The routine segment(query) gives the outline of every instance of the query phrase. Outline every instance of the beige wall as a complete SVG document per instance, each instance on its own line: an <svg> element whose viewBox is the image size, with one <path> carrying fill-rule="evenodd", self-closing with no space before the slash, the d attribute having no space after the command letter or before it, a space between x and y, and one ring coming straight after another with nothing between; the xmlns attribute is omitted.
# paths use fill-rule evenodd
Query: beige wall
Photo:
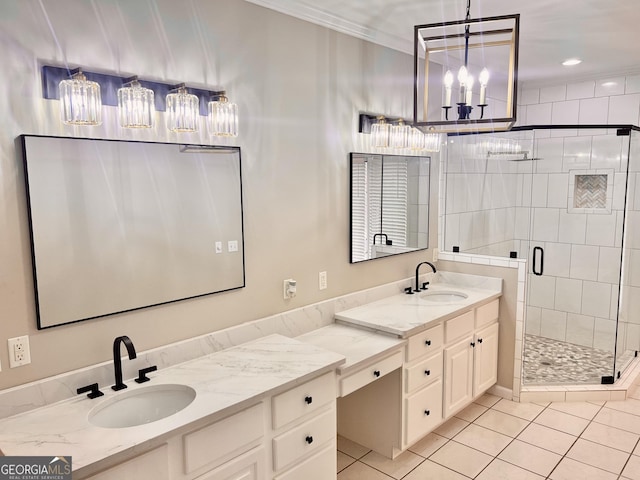
<svg viewBox="0 0 640 480"><path fill-rule="evenodd" d="M358 149L362 141L356 130L359 110L409 118L412 106L412 57L353 38L238 0L149 1L113 0L0 0L0 49L3 59L0 81L1 108L0 123L0 389L5 388L110 359L113 337L128 334L140 351L351 292L411 276L418 261L431 258L430 250L349 265L349 187L348 152ZM24 182L13 140L22 133L198 143L213 143L206 134L168 134L163 126L144 132L123 131L116 125L115 108L105 106L103 126L86 128L62 126L58 118L58 102L42 99L38 63L79 66L88 69L196 86L223 87L240 108L240 135L234 143L242 147L247 285L244 289L40 331L36 330ZM32 365L8 369L7 337L30 335ZM436 244L437 161L432 164L431 246ZM289 302L282 299L282 279L293 278L298 281L298 296ZM328 271L328 290L318 291L318 271Z"/></svg>
<svg viewBox="0 0 640 480"><path fill-rule="evenodd" d="M437 266L445 271L485 276L498 277L503 278L503 292L500 301L499 330L498 375L498 385L507 389L512 389L514 376L515 341L518 274L518 269L445 261L440 261Z"/></svg>

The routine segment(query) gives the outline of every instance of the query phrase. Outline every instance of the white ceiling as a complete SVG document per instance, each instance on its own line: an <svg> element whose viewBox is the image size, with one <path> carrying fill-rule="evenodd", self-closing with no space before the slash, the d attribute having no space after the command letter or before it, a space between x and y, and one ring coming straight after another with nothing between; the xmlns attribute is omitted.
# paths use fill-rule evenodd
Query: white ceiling
<svg viewBox="0 0 640 480"><path fill-rule="evenodd" d="M471 18L520 13L521 17L519 76L521 82L527 84L552 84L562 80L614 76L619 74L640 72L640 0L471 0ZM413 54L413 25L465 19L466 11L466 0L248 0L254 3L373 42ZM562 66L561 62L570 57L580 57L584 62L572 68Z"/></svg>

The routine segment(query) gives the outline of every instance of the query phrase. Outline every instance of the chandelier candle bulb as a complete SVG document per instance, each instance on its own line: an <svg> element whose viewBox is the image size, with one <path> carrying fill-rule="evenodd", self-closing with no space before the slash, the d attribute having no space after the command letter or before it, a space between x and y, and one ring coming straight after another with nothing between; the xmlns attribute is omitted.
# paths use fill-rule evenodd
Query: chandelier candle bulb
<svg viewBox="0 0 640 480"><path fill-rule="evenodd" d="M444 107L451 107L452 86L453 82L453 76L452 71L448 70L445 75L444 79L445 91L445 98Z"/></svg>
<svg viewBox="0 0 640 480"><path fill-rule="evenodd" d="M480 94L479 105L486 105L486 87L488 83L489 77L489 72L485 67L481 72L479 77L480 87Z"/></svg>
<svg viewBox="0 0 640 480"><path fill-rule="evenodd" d="M474 82L474 80L473 76L469 75L467 78L466 85L466 96L465 103L468 105L472 105L472 94L473 94L472 90Z"/></svg>
<svg viewBox="0 0 640 480"><path fill-rule="evenodd" d="M460 88L459 95L459 103L465 104L465 84L467 80L468 74L467 68L463 65L458 72L458 80Z"/></svg>

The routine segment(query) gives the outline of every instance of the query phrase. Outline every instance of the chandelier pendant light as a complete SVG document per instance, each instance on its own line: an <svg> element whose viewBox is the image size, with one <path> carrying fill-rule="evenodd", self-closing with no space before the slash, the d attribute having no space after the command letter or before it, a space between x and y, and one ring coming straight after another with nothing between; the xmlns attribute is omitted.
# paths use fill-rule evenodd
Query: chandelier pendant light
<svg viewBox="0 0 640 480"><path fill-rule="evenodd" d="M93 126L102 124L102 106L100 86L98 83L88 80L79 68L72 75L71 79L66 79L59 82L59 92L61 108L61 119L64 124L71 125Z"/></svg>
<svg viewBox="0 0 640 480"><path fill-rule="evenodd" d="M138 80L136 76L124 83L123 87L118 90L118 113L120 126L127 128L148 128L152 127L155 110L154 103L154 94L153 90L143 87Z"/></svg>
<svg viewBox="0 0 640 480"><path fill-rule="evenodd" d="M466 19L414 26L414 106L413 125L426 133L435 129L438 133L466 133L509 130L516 121L517 97L517 78L519 35L519 14L471 19L471 0L466 0Z"/></svg>
<svg viewBox="0 0 640 480"><path fill-rule="evenodd" d="M216 136L237 137L238 133L238 118L237 105L228 101L225 90L218 92L214 92L208 104L208 127L210 136Z"/></svg>
<svg viewBox="0 0 640 480"><path fill-rule="evenodd" d="M189 93L183 83L166 96L166 111L167 127L170 131L180 133L196 132L198 130L199 100L197 96Z"/></svg>

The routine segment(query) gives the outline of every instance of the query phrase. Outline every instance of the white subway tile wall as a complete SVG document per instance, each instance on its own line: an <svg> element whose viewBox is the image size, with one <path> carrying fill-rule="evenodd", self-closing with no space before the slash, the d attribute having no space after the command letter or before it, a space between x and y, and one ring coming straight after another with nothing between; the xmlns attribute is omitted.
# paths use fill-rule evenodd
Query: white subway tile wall
<svg viewBox="0 0 640 480"><path fill-rule="evenodd" d="M542 335L583 346L613 351L615 346L622 237L625 236L625 245L618 348L635 350L640 345L640 193L636 186L640 180L640 135L631 136L631 173L627 176L629 137L616 136L614 129L566 129L536 130L530 156L539 159L531 162L507 162L489 158L475 158L462 148L448 151L443 165L448 191L445 208L447 214L455 214L447 224L442 245L449 252L454 244L469 253L507 256L509 249L518 251L520 257L527 257L532 246L541 245L545 251L545 277L529 277L528 306L521 308L526 320L522 329L528 334ZM518 125L573 125L640 124L640 74L590 80L541 88L524 88L519 94ZM575 174L607 174L607 208L573 209ZM623 231L624 206L629 210ZM515 373L514 386L521 375L519 371Z"/></svg>

